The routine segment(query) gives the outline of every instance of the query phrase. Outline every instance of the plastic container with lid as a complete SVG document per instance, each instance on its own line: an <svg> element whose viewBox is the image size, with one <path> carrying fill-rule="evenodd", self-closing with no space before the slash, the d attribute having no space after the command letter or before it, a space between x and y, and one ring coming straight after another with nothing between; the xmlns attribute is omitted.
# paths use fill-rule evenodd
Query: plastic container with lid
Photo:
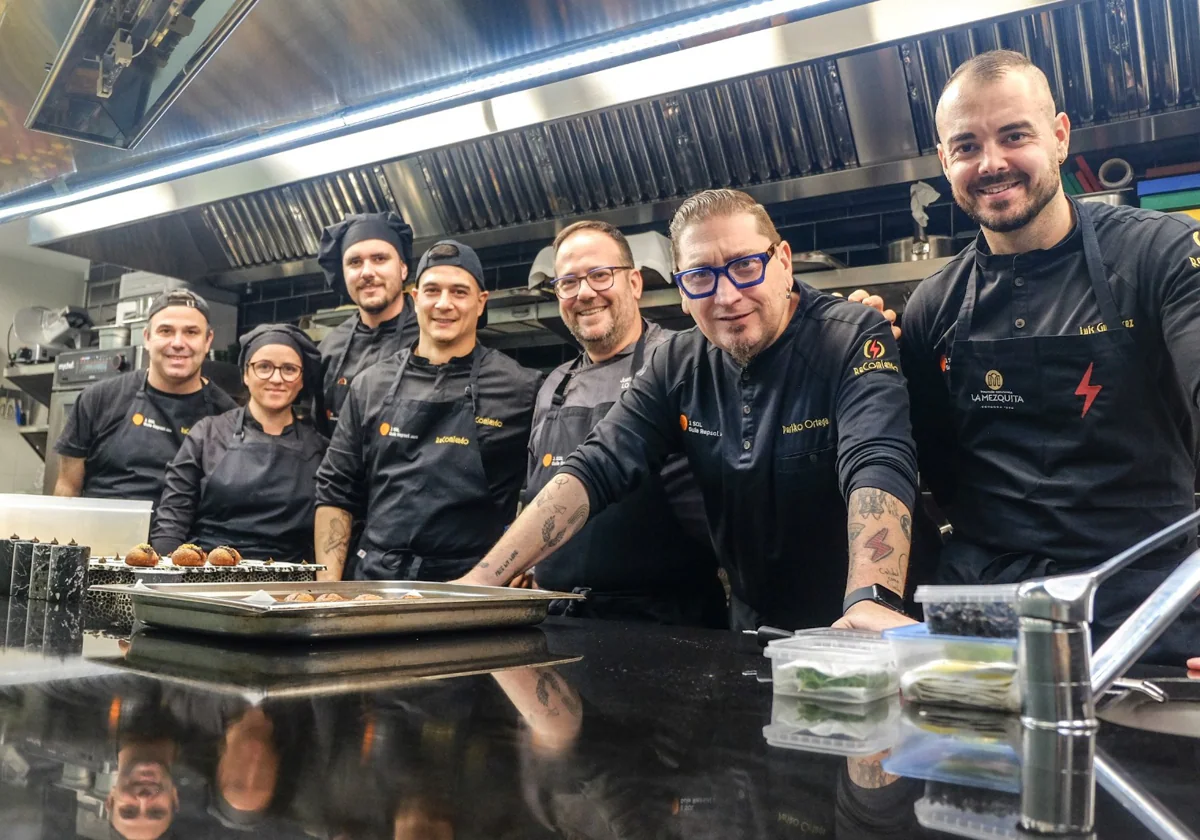
<svg viewBox="0 0 1200 840"><path fill-rule="evenodd" d="M771 659L774 690L777 694L853 703L867 703L896 693L898 687L897 672L891 646L881 638L847 638L841 631L831 630L827 633L807 633L790 638L771 642L764 651L764 655Z"/></svg>
<svg viewBox="0 0 1200 840"><path fill-rule="evenodd" d="M979 708L1015 713L1020 711L1021 704L1017 672L1017 640L933 634L924 623L885 630L884 636L892 646L898 672L901 694L907 701Z"/></svg>
<svg viewBox="0 0 1200 840"><path fill-rule="evenodd" d="M1019 792L1021 783L1020 740L1020 722L1015 716L975 711L957 713L975 715L976 719L964 718L948 723L946 719L922 714L922 710L906 705L899 721L897 745L883 761L883 769L890 773L907 777L997 791Z"/></svg>
<svg viewBox="0 0 1200 840"><path fill-rule="evenodd" d="M868 703L842 703L776 694L773 699L771 724L762 730L769 745L788 749L847 756L873 755L893 747L899 738L900 701L896 694Z"/></svg>
<svg viewBox="0 0 1200 840"><path fill-rule="evenodd" d="M951 585L945 586L923 585L917 587L913 600L923 605L925 619L932 632L947 635L972 636L994 638L1017 638L1019 629L1018 618L1015 608L1018 584L993 584L989 585Z"/></svg>
<svg viewBox="0 0 1200 840"><path fill-rule="evenodd" d="M918 824L925 828L973 840L999 840L1007 838L1029 837L1019 830L1020 814L1020 796L1014 793L980 790L963 786L929 782L924 796L913 805Z"/></svg>

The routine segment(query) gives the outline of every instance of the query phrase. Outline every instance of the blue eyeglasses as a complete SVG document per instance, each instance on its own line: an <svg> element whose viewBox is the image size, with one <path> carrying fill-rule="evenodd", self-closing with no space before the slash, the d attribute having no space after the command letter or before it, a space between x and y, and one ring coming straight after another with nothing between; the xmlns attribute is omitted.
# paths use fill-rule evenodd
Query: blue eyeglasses
<svg viewBox="0 0 1200 840"><path fill-rule="evenodd" d="M674 282L689 299L701 299L715 294L720 276L724 275L737 289L746 289L762 283L765 278L766 267L772 258L779 243L775 242L765 252L738 257L722 266L708 266L688 270L673 274Z"/></svg>

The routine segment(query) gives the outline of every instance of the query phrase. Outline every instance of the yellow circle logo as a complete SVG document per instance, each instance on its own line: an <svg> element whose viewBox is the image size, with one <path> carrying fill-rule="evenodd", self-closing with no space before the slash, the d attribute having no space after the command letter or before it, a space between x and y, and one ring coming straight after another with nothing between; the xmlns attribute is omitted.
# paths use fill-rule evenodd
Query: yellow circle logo
<svg viewBox="0 0 1200 840"><path fill-rule="evenodd" d="M135 413L132 417L132 421L135 426L139 426L143 425L145 418L141 413Z"/></svg>
<svg viewBox="0 0 1200 840"><path fill-rule="evenodd" d="M989 389L996 391L1003 387L1004 380L999 371L993 369L988 371L985 375L985 383Z"/></svg>
<svg viewBox="0 0 1200 840"><path fill-rule="evenodd" d="M553 458L551 453L548 453L543 456L542 463L544 467L550 467L552 463Z"/></svg>
<svg viewBox="0 0 1200 840"><path fill-rule="evenodd" d="M681 414L679 419L680 425L682 430L686 431L688 427L688 420L686 416Z"/></svg>
<svg viewBox="0 0 1200 840"><path fill-rule="evenodd" d="M381 436L387 436L391 429L391 425L385 422L381 424L379 429Z"/></svg>

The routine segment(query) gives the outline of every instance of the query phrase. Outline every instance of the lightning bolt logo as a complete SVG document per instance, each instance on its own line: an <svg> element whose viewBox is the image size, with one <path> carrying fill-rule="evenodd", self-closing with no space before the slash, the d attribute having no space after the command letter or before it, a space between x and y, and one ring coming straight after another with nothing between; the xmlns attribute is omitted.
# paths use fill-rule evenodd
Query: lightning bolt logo
<svg viewBox="0 0 1200 840"><path fill-rule="evenodd" d="M878 562L895 552L894 548L885 542L889 531L884 527L864 543L864 546L872 550L871 562Z"/></svg>
<svg viewBox="0 0 1200 840"><path fill-rule="evenodd" d="M1079 384L1074 395L1086 398L1081 413L1081 418L1086 415L1103 386L1099 385L1092 385L1090 381L1093 370L1094 363L1090 363Z"/></svg>

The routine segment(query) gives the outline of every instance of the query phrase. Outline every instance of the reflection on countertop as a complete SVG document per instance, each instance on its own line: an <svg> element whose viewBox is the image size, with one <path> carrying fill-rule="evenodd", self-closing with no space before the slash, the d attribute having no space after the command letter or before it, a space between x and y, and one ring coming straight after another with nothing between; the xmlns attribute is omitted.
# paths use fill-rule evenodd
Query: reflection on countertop
<svg viewBox="0 0 1200 840"><path fill-rule="evenodd" d="M64 618L70 627L7 634L0 662L0 814L5 838L137 837L394 838L899 838L944 836L922 827L932 809L990 809L1015 830L1013 780L1023 753L1019 732L985 722L962 734L955 719L914 720L911 709L882 708L877 720L918 734L935 729L942 757L976 737L992 786L902 776L892 747L848 757L769 746L762 730L773 722L771 689L755 677L770 670L754 643L734 634L607 622L551 620L537 629L271 649L225 648L215 641L147 632L128 642L71 629L84 623L79 615ZM1154 797L1185 831L1200 832L1195 780L1200 774L1200 739L1104 723L1096 751L1139 791ZM1117 838L1150 836L1147 827L1112 795L1098 770L1096 835ZM841 721L838 731L864 733L867 721ZM815 710L786 708L790 721ZM14 618L12 605L0 600L0 613Z"/></svg>

